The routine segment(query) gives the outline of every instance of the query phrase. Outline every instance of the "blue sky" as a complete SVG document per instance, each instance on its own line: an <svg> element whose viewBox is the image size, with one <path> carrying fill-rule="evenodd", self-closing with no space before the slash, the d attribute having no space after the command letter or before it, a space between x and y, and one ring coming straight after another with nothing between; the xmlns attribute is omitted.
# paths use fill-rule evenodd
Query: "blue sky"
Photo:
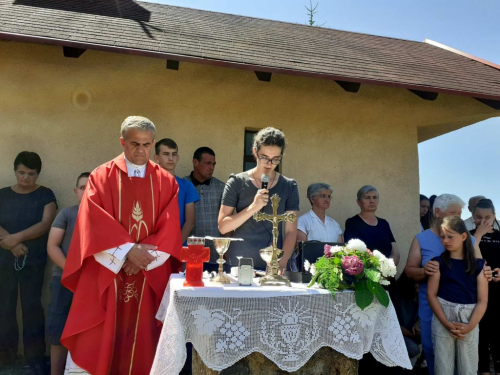
<svg viewBox="0 0 500 375"><path fill-rule="evenodd" d="M500 0L456 0L452 1L420 0L351 0L347 1L329 0L316 0L319 4L315 18L318 24L325 22L324 27L413 40L422 41L427 38L493 62L500 65ZM492 199L500 211L500 118L494 118L419 144L420 188L422 193L429 196L433 194L452 193L458 195L466 202L470 196L481 194ZM306 23L308 18L304 5L310 5L308 0L155 0L152 2L297 23ZM463 218L469 216L466 208Z"/></svg>

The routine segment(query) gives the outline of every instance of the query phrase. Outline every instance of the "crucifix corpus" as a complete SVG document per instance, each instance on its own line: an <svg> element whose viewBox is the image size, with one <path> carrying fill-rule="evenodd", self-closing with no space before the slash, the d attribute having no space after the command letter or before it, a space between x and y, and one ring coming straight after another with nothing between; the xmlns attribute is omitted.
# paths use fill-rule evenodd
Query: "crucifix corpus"
<svg viewBox="0 0 500 375"><path fill-rule="evenodd" d="M290 281L286 278L278 274L279 265L278 262L281 258L283 254L283 249L278 249L277 244L279 233L279 224L282 222L294 222L297 218L294 213L286 213L278 215L277 211L279 206L280 198L276 193L271 198L273 213L272 215L261 212L256 212L253 216L254 220L259 221L265 220L272 222L273 228L272 232L273 236L272 246L259 250L261 258L268 264L267 268L266 275L260 279L260 285L284 285L291 286Z"/></svg>

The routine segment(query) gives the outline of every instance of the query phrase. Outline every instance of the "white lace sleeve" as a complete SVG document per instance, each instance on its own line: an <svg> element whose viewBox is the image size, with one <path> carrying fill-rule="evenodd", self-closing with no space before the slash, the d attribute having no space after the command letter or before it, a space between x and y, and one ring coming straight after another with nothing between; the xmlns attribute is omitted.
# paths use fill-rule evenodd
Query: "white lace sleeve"
<svg viewBox="0 0 500 375"><path fill-rule="evenodd" d="M146 267L146 271L149 271L158 267L162 265L167 261L170 256L170 254L161 251L153 250L149 250L148 252L156 258Z"/></svg>
<svg viewBox="0 0 500 375"><path fill-rule="evenodd" d="M127 255L130 250L135 244L133 243L126 243L117 247L106 250L94 255L95 260L116 274L118 274L124 263ZM156 250L149 250L147 251L156 258L146 267L146 271L149 271L158 267L162 265L167 261L170 256L170 254Z"/></svg>
<svg viewBox="0 0 500 375"><path fill-rule="evenodd" d="M103 251L94 255L95 260L105 267L112 271L113 273L117 274L121 269L126 259L126 256L130 250L135 244L133 243L126 243L117 247Z"/></svg>

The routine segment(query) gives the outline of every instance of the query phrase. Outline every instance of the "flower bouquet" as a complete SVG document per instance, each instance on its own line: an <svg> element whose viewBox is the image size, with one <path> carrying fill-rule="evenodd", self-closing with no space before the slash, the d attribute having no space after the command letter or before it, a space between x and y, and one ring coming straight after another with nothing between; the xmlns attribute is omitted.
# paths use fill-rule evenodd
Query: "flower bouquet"
<svg viewBox="0 0 500 375"><path fill-rule="evenodd" d="M324 256L318 259L316 263L311 264L306 260L304 263L304 268L312 273L312 278L308 287L312 287L316 282L322 287L329 290L334 297L336 291L347 289L355 290L355 298L357 306L362 310L369 306L373 301L374 297L386 308L389 304L389 298L382 285L390 285L388 278L396 276L397 270L393 260L385 256L377 250L371 251L367 248L364 242L358 239L352 239L344 246L333 246L325 245L324 252Z"/></svg>

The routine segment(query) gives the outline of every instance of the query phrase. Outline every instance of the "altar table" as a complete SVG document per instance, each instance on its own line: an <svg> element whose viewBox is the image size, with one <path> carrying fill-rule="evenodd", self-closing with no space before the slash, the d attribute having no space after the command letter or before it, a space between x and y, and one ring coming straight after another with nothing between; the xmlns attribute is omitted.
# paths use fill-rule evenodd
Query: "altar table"
<svg viewBox="0 0 500 375"><path fill-rule="evenodd" d="M205 287L183 287L184 276L177 274L172 274L156 317L164 323L151 373L155 375L163 374L167 375L178 374L182 368L186 358L185 342L191 342L205 364L213 370L221 371L254 352L260 352L283 370L291 372L299 369L322 347L327 346L350 358L361 359L364 353L370 352L376 360L388 366L397 366L412 369L393 304L386 308L376 301L364 310L359 309L355 302L353 291L337 292L334 299L329 291L317 288L307 288L305 284L292 283L292 287L280 286L258 286L258 279L254 279L254 286L239 286L233 278L234 283L222 285L205 281Z"/></svg>

